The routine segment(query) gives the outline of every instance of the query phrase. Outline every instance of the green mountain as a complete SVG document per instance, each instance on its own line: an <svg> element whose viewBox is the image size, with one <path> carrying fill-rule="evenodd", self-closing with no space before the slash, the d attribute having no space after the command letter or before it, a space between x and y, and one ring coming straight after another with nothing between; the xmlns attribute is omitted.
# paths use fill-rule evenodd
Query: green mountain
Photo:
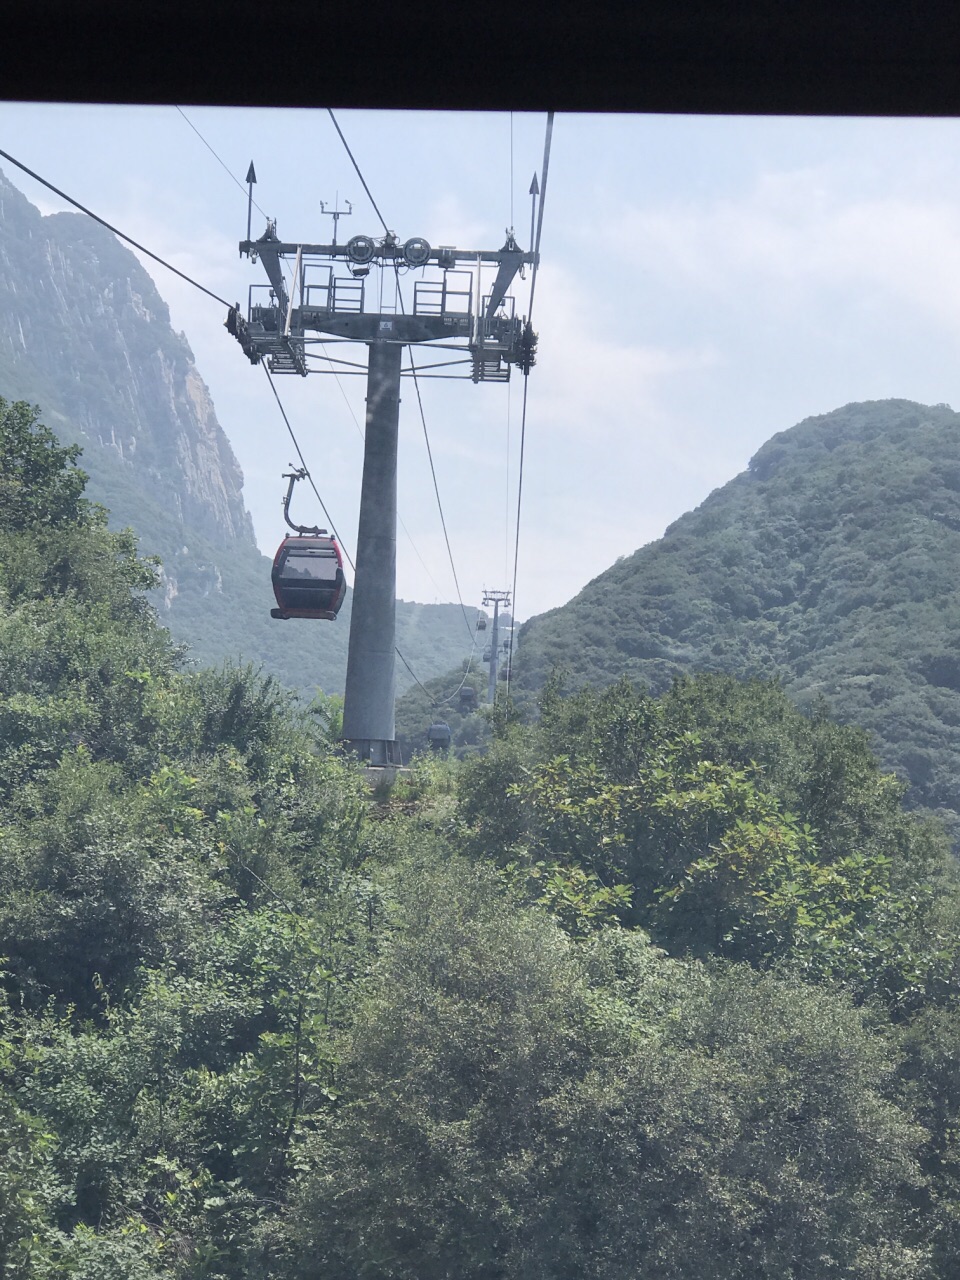
<svg viewBox="0 0 960 1280"><path fill-rule="evenodd" d="M351 600L349 595L336 625L271 621L270 560L259 552L242 495L243 476L184 335L172 331L168 309L141 263L112 234L83 214L42 215L0 172L0 398L40 405L43 419L65 442L81 444L90 497L108 506L112 528L133 527L144 553L159 555L163 561L162 588L152 597L165 625L202 666L237 657L256 663L291 687L307 691L343 692ZM397 643L416 676L424 681L457 665L471 646L459 606L397 602ZM398 662L397 683L401 692L415 683L410 669Z"/></svg>
<svg viewBox="0 0 960 1280"><path fill-rule="evenodd" d="M835 717L868 729L884 765L909 779L911 803L941 811L955 824L960 807L960 416L946 405L926 406L902 400L850 404L775 435L750 461L748 469L668 528L663 538L622 559L590 583L568 604L529 621L521 631L515 688L530 697L556 665L566 669L571 686L606 686L625 674L658 693L678 675L704 671L777 678L801 708L824 698Z"/></svg>

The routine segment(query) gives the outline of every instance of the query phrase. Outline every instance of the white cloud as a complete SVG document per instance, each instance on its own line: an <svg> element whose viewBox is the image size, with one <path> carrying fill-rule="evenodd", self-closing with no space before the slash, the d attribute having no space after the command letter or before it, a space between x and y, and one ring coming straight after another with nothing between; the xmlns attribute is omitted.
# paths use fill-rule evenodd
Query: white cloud
<svg viewBox="0 0 960 1280"><path fill-rule="evenodd" d="M852 299L870 289L911 305L960 331L960 189L953 198L908 197L897 193L868 197L850 191L844 176L824 167L762 174L735 198L657 207L621 209L602 234L623 246L623 255L639 279L654 278L661 289L670 279L678 289L696 289L706 305L714 305L716 297L745 299L777 315L789 309L822 305L824 295L847 289Z"/></svg>

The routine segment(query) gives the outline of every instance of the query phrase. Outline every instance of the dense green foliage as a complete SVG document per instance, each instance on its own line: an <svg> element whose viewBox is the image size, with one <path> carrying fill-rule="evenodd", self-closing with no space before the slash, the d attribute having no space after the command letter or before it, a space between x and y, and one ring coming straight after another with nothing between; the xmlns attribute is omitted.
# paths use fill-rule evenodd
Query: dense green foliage
<svg viewBox="0 0 960 1280"><path fill-rule="evenodd" d="M304 713L273 681L240 666L191 671L146 601L157 572L83 495L83 475L25 405L0 406L0 484L11 497L0 528L0 1278L102 1280L528 1280L701 1280L952 1280L960 1267L960 1000L960 882L940 831L902 809L902 785L881 772L862 733L798 711L778 686L717 676L681 681L657 699L626 682L565 696L558 677L544 691L535 726L500 701L489 714L490 749L463 761L426 756L390 792L373 792L335 746L337 702Z"/></svg>
<svg viewBox="0 0 960 1280"><path fill-rule="evenodd" d="M459 671L452 671L412 686L396 702L396 735L403 761L411 761L416 754L429 749L427 730L432 723L445 722L451 730L451 750L460 758L486 747L490 739L489 716L486 704L487 688L486 672L474 660L465 662ZM473 689L476 697L476 708L466 709L461 705L460 692L463 687Z"/></svg>
<svg viewBox="0 0 960 1280"><path fill-rule="evenodd" d="M625 674L661 693L677 675L704 671L781 679L796 703L807 708L823 696L837 719L866 728L885 765L911 781L910 803L941 811L955 824L960 803L960 416L947 407L892 400L850 405L780 433L763 446L740 475L670 527L662 539L617 562L564 607L533 620L523 628L517 663L517 688L538 690L558 662L569 670L574 684L607 685Z"/></svg>

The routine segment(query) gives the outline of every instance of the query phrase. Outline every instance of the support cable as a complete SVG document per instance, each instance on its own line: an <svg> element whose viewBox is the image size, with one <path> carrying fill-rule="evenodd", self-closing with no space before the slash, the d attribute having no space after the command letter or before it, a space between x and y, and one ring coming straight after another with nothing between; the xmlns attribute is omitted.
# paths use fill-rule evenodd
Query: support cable
<svg viewBox="0 0 960 1280"><path fill-rule="evenodd" d="M332 109L328 108L328 113L350 159L367 196L383 228L385 234L389 234L389 229L376 203L357 162L346 140Z"/></svg>
<svg viewBox="0 0 960 1280"><path fill-rule="evenodd" d="M250 198L253 205L264 217L269 218L256 200L253 200L248 190L230 169L206 138L189 118L180 106L175 104L175 108L207 149L208 149L220 165L240 190L245 198Z"/></svg>
<svg viewBox="0 0 960 1280"><path fill-rule="evenodd" d="M511 628L506 683L508 697L512 675L514 640L516 629L516 587L518 570L526 423L529 379L529 369L524 374L524 385L521 420L517 505L513 577L511 603L513 624ZM545 199L547 184L554 115L552 111L547 116L539 207L534 251L535 255L531 281L531 290L527 322L532 325Z"/></svg>
<svg viewBox="0 0 960 1280"><path fill-rule="evenodd" d="M473 639L473 629L468 619L460 588L438 485L416 368L411 350L410 361L432 477L445 541L455 586L465 625L469 633ZM389 234L389 229L334 114L332 109L328 108L328 113L351 161L365 191L383 227L385 233ZM402 313L406 314L401 287L398 267L395 262L394 267L396 288Z"/></svg>
<svg viewBox="0 0 960 1280"><path fill-rule="evenodd" d="M176 109L203 144L207 148L245 197L249 192L240 181L232 172L209 142L189 118L179 105ZM353 420L361 439L363 439L363 432L347 396L338 372L333 366L333 362L321 341L322 356L327 362L335 378L342 397ZM415 553L424 569L437 591L442 595L442 590L435 581L403 521L398 512L398 520ZM251 202L263 216L268 216L255 200ZM277 393L275 387L271 382L275 397ZM310 474L304 463L304 467L310 479ZM301 462L304 462L301 454Z"/></svg>
<svg viewBox="0 0 960 1280"><path fill-rule="evenodd" d="M413 378L436 499L449 560L457 595L464 621L469 634L473 637L475 630L468 619L458 579L441 499L428 431L417 373L411 351L411 363Z"/></svg>
<svg viewBox="0 0 960 1280"><path fill-rule="evenodd" d="M452 574L465 625L472 639L475 631L468 619L458 579L438 484L420 388L417 369L411 348L410 355L410 368L413 378L437 504ZM402 291L399 279L399 273L395 264L396 290L402 314L406 314Z"/></svg>
<svg viewBox="0 0 960 1280"><path fill-rule="evenodd" d="M473 666L474 655L476 650L476 638L474 638L471 651L467 658L463 677L458 685L447 695L438 696L432 695L417 678L399 650L395 650L418 685L427 696L434 707L439 708L450 704L464 686Z"/></svg>
<svg viewBox="0 0 960 1280"><path fill-rule="evenodd" d="M229 309L231 304L123 232L39 175L7 152L0 149L0 156L9 161L42 185L131 245L191 285Z"/></svg>
<svg viewBox="0 0 960 1280"><path fill-rule="evenodd" d="M475 641L473 647L467 659L463 677L460 682L452 692L446 695L438 697L432 694L417 677L399 649L395 647L398 656L418 686L425 694L434 708L441 708L450 704L464 686L472 668L476 643Z"/></svg>
<svg viewBox="0 0 960 1280"><path fill-rule="evenodd" d="M263 364L264 370L290 436L307 477L333 533L354 573L356 572L356 566L341 538L313 479L296 436L278 393L269 369ZM433 697L419 679L400 649L395 645L395 652L415 682L433 702Z"/></svg>
<svg viewBox="0 0 960 1280"><path fill-rule="evenodd" d="M209 142L189 118L180 106L175 106L178 112L204 145L211 153L238 188L243 195L248 195L247 189L232 172ZM330 370L334 375L339 389L360 436L363 440L363 432L347 396L338 372L333 366L331 359L324 349L324 343L320 343L324 358L330 366ZM442 595L441 589L432 576L429 570L404 523L398 513L398 520L431 582ZM308 478L313 486L312 478L300 452L288 420L284 412L284 418L305 470ZM318 493L318 498L332 529L333 523ZM252 203L263 216L268 217L255 199ZM275 385L271 379L271 388L279 401ZM284 407L280 403L281 413Z"/></svg>
<svg viewBox="0 0 960 1280"><path fill-rule="evenodd" d="M253 205L268 222L269 217L256 200L252 200L252 188L248 189L234 174L209 142L194 124L187 116L180 106L175 106L178 112L204 145L210 152L245 197L249 199ZM293 282L293 272L285 258L281 263Z"/></svg>
<svg viewBox="0 0 960 1280"><path fill-rule="evenodd" d="M261 363L298 456L311 486L323 511L325 517L352 569L355 573L355 565L339 534L313 479L296 436L278 393L274 381L266 363Z"/></svg>
<svg viewBox="0 0 960 1280"><path fill-rule="evenodd" d="M220 165L243 194L269 223L269 217L257 201L252 198L252 189L245 186L229 168L206 138L187 116L178 104L175 108L204 145L211 153ZM293 282L293 272L285 258L282 264Z"/></svg>
<svg viewBox="0 0 960 1280"><path fill-rule="evenodd" d="M114 234L229 310L232 304L187 275L60 189L6 151L0 149L0 155L43 186L88 216ZM268 368L264 363L264 370L291 438L311 486L330 526L354 572L355 565L340 536L307 467L305 459ZM395 646L397 655L419 687L431 697L399 649ZM382 222L384 221L370 195L371 202ZM361 173L360 177L368 196L369 192ZM338 132L343 136L334 118ZM347 145L348 154L353 158Z"/></svg>
<svg viewBox="0 0 960 1280"><path fill-rule="evenodd" d="M467 660L467 664L464 671L464 675L458 686L447 696L437 701L436 705L440 706L450 704L464 686L469 675L473 664L473 659L476 648L476 642L475 640L473 646Z"/></svg>
<svg viewBox="0 0 960 1280"><path fill-rule="evenodd" d="M419 679L402 653L399 648L395 645L395 652L406 669L415 682L427 696L432 701L434 701L432 696L423 684Z"/></svg>
<svg viewBox="0 0 960 1280"><path fill-rule="evenodd" d="M461 594L439 490L416 368L411 350L410 359L421 419L441 522L457 594L465 624L471 637L471 651L464 677L454 694L462 687L466 680L476 647L476 631L470 624ZM365 192L383 228L385 234L389 234L389 229L366 181L355 157L346 140L332 109L328 108L328 114L352 163ZM396 287L402 313L406 315L397 265L394 263ZM432 697L415 675L406 660L397 648L396 650L402 662L421 689L433 700ZM536 265L531 284L531 314L532 310L533 285L535 281ZM550 113L548 129L552 127L553 113ZM512 157L512 133L511 135L511 159Z"/></svg>
<svg viewBox="0 0 960 1280"><path fill-rule="evenodd" d="M330 371L334 376L347 409L350 414L360 439L364 441L364 434L356 414L343 386L339 373L333 366L333 359L326 353L325 344L320 342L322 357L330 366ZM443 590L435 580L398 511L398 521L420 563L431 582L441 596L444 594Z"/></svg>
<svg viewBox="0 0 960 1280"><path fill-rule="evenodd" d="M464 622L471 639L471 648L463 678L451 695L435 704L440 705L456 695L463 686L469 673L477 643L477 634L467 615L459 584L439 490L416 367L411 349L410 362L435 493L451 569ZM398 273L396 275L396 286L402 314L406 314Z"/></svg>
<svg viewBox="0 0 960 1280"><path fill-rule="evenodd" d="M430 461L430 474L433 478L436 501L440 514L440 524L443 528L443 538L447 547L447 553L453 575L453 584L457 590L457 597L463 616L463 623L466 627L469 635L474 635L474 629L470 625L460 588L460 581L457 576L457 567L453 560L453 552L447 529L447 520L443 512L443 504L440 500L440 491L436 475L433 452L430 446L430 435L426 427L426 417L424 411L424 404L420 392L420 381L417 377L416 366L413 362L413 352L411 347L410 358L410 365L413 376L413 385L416 389L417 399L420 409L420 418L426 442L426 454ZM389 234L389 229L371 191L352 151L337 121L337 117L333 113L333 109L328 107L328 112L343 145L360 179L366 193L380 221L385 233ZM402 314L407 315L407 308L403 304L403 293L399 279L399 267L394 261L394 282L397 286L397 295Z"/></svg>
<svg viewBox="0 0 960 1280"><path fill-rule="evenodd" d="M504 494L504 581L507 577L509 572L509 534L510 512L510 464L512 397L512 383L507 383L506 438L506 472Z"/></svg>
<svg viewBox="0 0 960 1280"><path fill-rule="evenodd" d="M511 110L509 114L510 152L510 223L511 229L514 225L514 114Z"/></svg>

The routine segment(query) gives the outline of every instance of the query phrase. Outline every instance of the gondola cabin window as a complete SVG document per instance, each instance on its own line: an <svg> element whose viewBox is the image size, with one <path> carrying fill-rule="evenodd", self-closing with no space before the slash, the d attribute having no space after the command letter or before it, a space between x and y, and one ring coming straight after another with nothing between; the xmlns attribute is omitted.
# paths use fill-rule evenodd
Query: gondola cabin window
<svg viewBox="0 0 960 1280"><path fill-rule="evenodd" d="M289 551L282 569L282 580L298 579L334 583L339 568L335 554L332 550Z"/></svg>

